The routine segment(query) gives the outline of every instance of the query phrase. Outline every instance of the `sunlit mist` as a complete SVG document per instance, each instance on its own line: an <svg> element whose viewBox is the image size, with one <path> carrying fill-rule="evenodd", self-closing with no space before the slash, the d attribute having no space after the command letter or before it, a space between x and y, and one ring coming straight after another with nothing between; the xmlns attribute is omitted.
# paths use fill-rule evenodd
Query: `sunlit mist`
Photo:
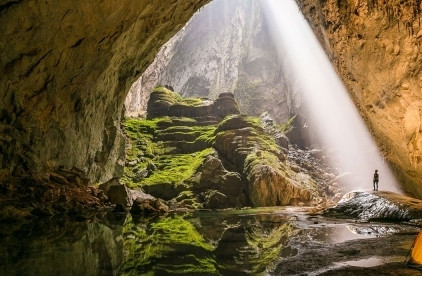
<svg viewBox="0 0 422 281"><path fill-rule="evenodd" d="M321 142L327 149L332 150L336 161L342 172L350 172L352 176L347 177L347 185L353 188L372 188L372 178L375 168L379 171L380 176L379 189L400 192L399 186L388 166L385 162L350 98L346 90L308 24L303 16L294 0L263 0L264 14L268 22L281 58L280 63L285 63L297 87L303 96L303 101L308 114L308 118L311 122Z"/></svg>

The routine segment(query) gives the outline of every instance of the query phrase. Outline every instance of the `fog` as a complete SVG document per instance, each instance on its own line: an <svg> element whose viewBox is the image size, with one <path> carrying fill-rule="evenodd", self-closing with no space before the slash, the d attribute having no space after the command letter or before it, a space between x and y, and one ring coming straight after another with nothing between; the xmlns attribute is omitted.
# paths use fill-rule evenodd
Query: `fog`
<svg viewBox="0 0 422 281"><path fill-rule="evenodd" d="M353 188L372 188L372 177L376 168L380 175L379 190L387 190L401 193L398 183L380 153L363 121L340 79L334 70L328 58L299 9L294 0L263 0L264 14L272 33L274 40L279 52L279 57L284 59L279 62L285 64L294 80L295 86L301 92L306 110L307 117L311 122L317 136L324 147L332 151L335 157L333 162L340 167L342 172L351 172L352 176L347 177L347 185Z"/></svg>

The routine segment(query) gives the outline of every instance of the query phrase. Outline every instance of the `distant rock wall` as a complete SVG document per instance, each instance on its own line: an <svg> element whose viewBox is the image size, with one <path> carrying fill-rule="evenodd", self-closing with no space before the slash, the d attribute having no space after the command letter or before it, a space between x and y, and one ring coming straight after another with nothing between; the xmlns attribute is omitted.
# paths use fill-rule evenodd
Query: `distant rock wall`
<svg viewBox="0 0 422 281"><path fill-rule="evenodd" d="M78 168L92 183L105 181L122 173L124 161L124 140L120 125L125 96L131 85L153 60L160 47L185 24L192 14L210 0L178 1L128 1L96 0L92 1L72 0L54 1L3 1L0 5L0 86L0 183L12 175L17 176L24 174L42 175L49 170Z"/></svg>
<svg viewBox="0 0 422 281"><path fill-rule="evenodd" d="M385 1L379 0L365 0L361 1L349 0L340 1L296 0L341 77L356 105L370 129L387 161L391 164L406 190L422 199L422 135L421 129L422 103L422 18L422 4L420 0L408 0L404 1L394 0Z"/></svg>
<svg viewBox="0 0 422 281"><path fill-rule="evenodd" d="M126 100L126 115L131 116L142 115L146 108L146 102L152 89L158 84L165 85L170 85L184 96L200 96L215 99L219 93L228 91L233 92L242 112L250 115L259 116L262 112L267 111L279 122L286 121L299 110L301 101L277 57L277 51L274 46L266 23L264 19L260 1L256 0L215 0L194 16L183 30L164 45L154 61L132 88Z"/></svg>

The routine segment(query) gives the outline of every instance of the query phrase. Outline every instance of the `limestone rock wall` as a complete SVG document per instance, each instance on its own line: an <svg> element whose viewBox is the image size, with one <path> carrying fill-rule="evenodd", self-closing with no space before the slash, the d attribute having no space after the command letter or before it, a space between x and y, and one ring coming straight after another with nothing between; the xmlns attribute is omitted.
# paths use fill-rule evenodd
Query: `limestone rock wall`
<svg viewBox="0 0 422 281"><path fill-rule="evenodd" d="M0 180L4 181L10 175L34 174L39 175L49 170L77 168L93 182L105 181L122 172L124 152L124 140L120 125L124 100L129 87L153 60L160 47L178 30L185 24L192 14L209 0L171 1L128 1L98 0L88 1L76 0L50 1L30 0L6 1L0 3L0 90Z"/></svg>
<svg viewBox="0 0 422 281"><path fill-rule="evenodd" d="M313 0L296 0L344 82L351 96L377 141L387 161L391 164L406 190L422 199L421 179L422 169L422 140L421 125L422 103L422 34L421 17L422 6L420 0L408 0L404 1L394 0L385 1L379 0L329 0L325 1Z"/></svg>
<svg viewBox="0 0 422 281"><path fill-rule="evenodd" d="M301 101L283 69L283 64L279 62L261 7L261 0L214 0L193 17L185 27L161 49L154 62L145 72L140 79L132 88L126 100L126 114L131 115L138 115L145 111L147 100L151 91L157 84L170 85L178 92L185 96L200 96L215 99L219 93L228 91L233 92L242 112L250 115L259 116L262 112L267 111L280 123L286 121L299 110Z"/></svg>

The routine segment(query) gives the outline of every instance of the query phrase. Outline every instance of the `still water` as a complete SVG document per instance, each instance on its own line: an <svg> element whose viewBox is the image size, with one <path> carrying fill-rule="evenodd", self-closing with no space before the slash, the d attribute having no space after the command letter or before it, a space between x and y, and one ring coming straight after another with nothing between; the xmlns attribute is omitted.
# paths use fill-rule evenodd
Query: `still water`
<svg viewBox="0 0 422 281"><path fill-rule="evenodd" d="M350 240L374 237L400 231L399 226L387 225L372 226L355 224L351 221L328 221L322 217L309 215L304 209L286 208L261 208L257 209L216 211L176 212L161 217L147 218L108 214L89 221L77 222L64 218L51 218L25 224L2 224L0 232L0 275L267 275L283 258L296 255L299 249L292 246L296 240L324 243L338 243Z"/></svg>

